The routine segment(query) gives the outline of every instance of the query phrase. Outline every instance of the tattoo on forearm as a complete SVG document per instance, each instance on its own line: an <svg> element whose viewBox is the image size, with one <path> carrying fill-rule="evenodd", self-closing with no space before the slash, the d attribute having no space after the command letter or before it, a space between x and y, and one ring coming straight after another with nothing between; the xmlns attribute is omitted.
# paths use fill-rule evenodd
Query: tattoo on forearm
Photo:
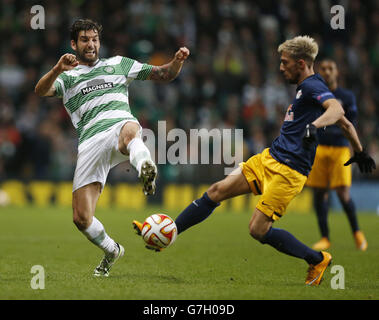
<svg viewBox="0 0 379 320"><path fill-rule="evenodd" d="M153 67L151 72L150 77L151 80L162 81L169 81L173 80L176 76L177 72L175 72L171 66L172 65L167 64L166 65L160 66L155 66Z"/></svg>

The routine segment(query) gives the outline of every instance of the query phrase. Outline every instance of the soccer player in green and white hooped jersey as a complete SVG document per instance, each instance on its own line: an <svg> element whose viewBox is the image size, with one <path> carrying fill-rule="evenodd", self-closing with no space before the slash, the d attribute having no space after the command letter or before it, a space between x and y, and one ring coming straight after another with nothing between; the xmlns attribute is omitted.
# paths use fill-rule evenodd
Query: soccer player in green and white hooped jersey
<svg viewBox="0 0 379 320"><path fill-rule="evenodd" d="M40 96L55 96L63 98L64 105L77 131L79 141L77 163L73 181L73 220L78 229L93 243L104 251L105 256L94 271L94 276L108 276L111 267L124 253L124 248L109 237L100 221L94 217L96 205L107 178L110 169L121 162L128 160L137 171L143 185L143 190L146 195L154 194L157 169L147 148L140 137L142 129L137 119L132 115L128 101L128 86L132 80L153 80L167 82L176 78L189 54L189 50L183 46L176 52L172 61L162 66L154 66L140 63L132 59L120 56L113 57L106 59L98 59L102 26L89 19L81 19L74 22L70 30L71 36L71 46L76 54L64 54L52 69L40 79L35 88L35 92Z"/></svg>

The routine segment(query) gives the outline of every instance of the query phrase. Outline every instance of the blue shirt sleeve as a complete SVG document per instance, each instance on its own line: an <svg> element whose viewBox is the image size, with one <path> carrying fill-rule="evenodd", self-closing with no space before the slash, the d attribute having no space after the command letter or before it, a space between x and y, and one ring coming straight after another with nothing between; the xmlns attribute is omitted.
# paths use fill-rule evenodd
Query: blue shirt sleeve
<svg viewBox="0 0 379 320"><path fill-rule="evenodd" d="M314 81L307 83L304 89L307 96L313 101L320 105L325 101L329 99L335 99L335 97L332 92L331 92L327 86L319 81Z"/></svg>

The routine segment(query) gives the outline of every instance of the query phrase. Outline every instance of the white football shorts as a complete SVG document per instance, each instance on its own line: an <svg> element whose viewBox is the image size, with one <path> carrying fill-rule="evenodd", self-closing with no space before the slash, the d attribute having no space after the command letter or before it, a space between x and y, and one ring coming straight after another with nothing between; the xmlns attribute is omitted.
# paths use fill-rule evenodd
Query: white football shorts
<svg viewBox="0 0 379 320"><path fill-rule="evenodd" d="M101 192L103 189L110 169L122 162L129 160L129 156L122 154L118 148L118 141L121 129L126 122L133 122L139 124L138 120L128 120L121 121L105 131L97 134L96 135L80 144L78 149L77 162L73 180L73 192L78 189L93 182L101 182ZM139 136L142 136L142 127L140 126Z"/></svg>

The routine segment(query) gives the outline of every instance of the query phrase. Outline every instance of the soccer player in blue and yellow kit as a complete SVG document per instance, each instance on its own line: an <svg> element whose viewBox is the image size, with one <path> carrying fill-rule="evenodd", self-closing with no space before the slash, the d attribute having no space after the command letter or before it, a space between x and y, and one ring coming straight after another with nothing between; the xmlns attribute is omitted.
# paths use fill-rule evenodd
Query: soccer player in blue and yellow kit
<svg viewBox="0 0 379 320"><path fill-rule="evenodd" d="M369 168L375 165L372 159L364 152L354 127L344 116L343 108L330 91L321 76L313 72L314 61L318 52L318 46L314 39L307 36L300 36L286 41L279 46L278 51L281 56L280 61L280 70L287 81L293 84L297 84L296 95L287 110L280 134L273 142L270 148L265 149L262 153L253 156L242 164L224 179L211 185L202 197L192 202L175 220L179 234L194 225L206 219L222 201L240 195L250 193L261 196L249 223L250 235L263 244L267 244L288 255L303 259L309 264L308 273L305 283L309 285L319 285L324 273L332 258L329 253L316 251L308 247L285 230L273 228L272 224L283 216L290 201L302 190L312 166L317 146L317 129L337 122L348 137L356 153L351 162L358 162L361 166ZM134 226L139 234L142 226L140 222L133 221Z"/></svg>
<svg viewBox="0 0 379 320"><path fill-rule="evenodd" d="M329 232L327 218L329 206L329 189L335 189L341 204L348 218L351 229L355 240L356 246L359 250L365 251L368 245L363 232L359 229L356 212L355 205L350 195L350 189L352 178L351 167L344 165L350 157L349 143L342 131L337 125L332 125L318 131L318 138L319 144L317 148L313 166L308 178L306 185L313 188L314 192L314 205L322 238L312 246L314 250L325 250L330 247ZM319 68L319 72L335 97L341 104L344 109L346 118L356 126L357 110L355 95L350 91L342 88L338 86L338 69L336 63L331 59L325 59L320 62Z"/></svg>

